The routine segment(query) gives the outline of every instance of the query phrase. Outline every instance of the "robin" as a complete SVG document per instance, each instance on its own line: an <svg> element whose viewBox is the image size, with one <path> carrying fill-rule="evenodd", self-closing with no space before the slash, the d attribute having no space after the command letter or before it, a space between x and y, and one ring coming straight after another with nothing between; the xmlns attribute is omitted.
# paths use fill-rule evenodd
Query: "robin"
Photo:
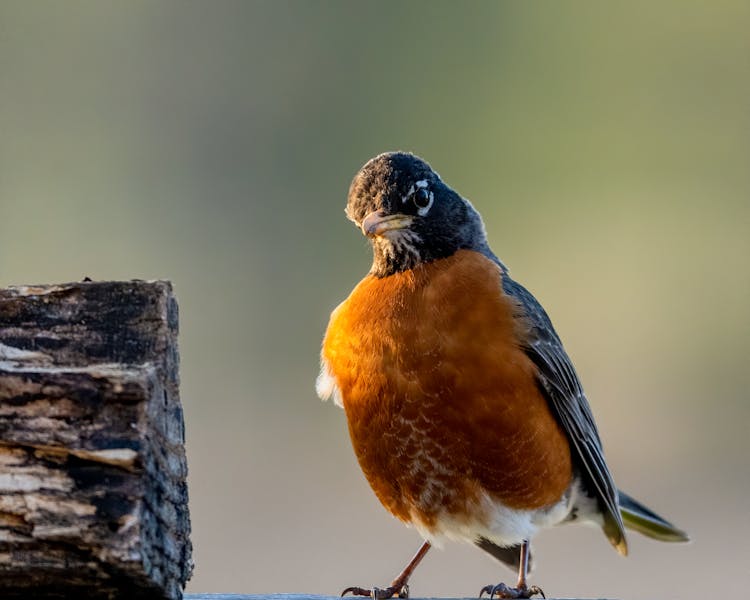
<svg viewBox="0 0 750 600"><path fill-rule="evenodd" d="M370 272L332 313L322 347L321 371L316 384L318 394L344 408L354 451L371 488L388 511L421 534L425 541L403 571L385 588L348 587L343 593L379 598L408 597L408 578L433 544L449 539L472 543L519 572L515 588L501 583L484 587L481 592L504 598L529 598L543 591L526 583L530 564L530 539L541 529L568 522L594 522L622 556L627 553L625 527L662 541L687 541L686 534L617 488L605 461L600 438L578 376L546 312L530 292L511 278L507 268L490 249L481 217L472 204L446 185L427 163L411 153L394 152L379 155L365 164L352 180L345 213L372 243L374 258Z"/></svg>

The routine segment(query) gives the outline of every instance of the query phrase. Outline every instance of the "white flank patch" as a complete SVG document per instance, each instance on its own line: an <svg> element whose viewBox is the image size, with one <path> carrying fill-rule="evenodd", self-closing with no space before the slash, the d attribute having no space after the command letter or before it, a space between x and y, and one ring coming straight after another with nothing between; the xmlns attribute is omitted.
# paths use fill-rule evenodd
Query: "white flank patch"
<svg viewBox="0 0 750 600"><path fill-rule="evenodd" d="M326 360L321 358L321 369L316 381L316 391L321 400L325 401L332 399L335 404L343 409L343 401L340 390Z"/></svg>
<svg viewBox="0 0 750 600"><path fill-rule="evenodd" d="M571 509L571 497L566 493L559 502L547 508L532 510L521 510L509 508L485 493L472 513L476 518L468 518L464 515L458 517L447 514L440 515L435 523L429 526L421 521L416 514L412 514L412 524L421 535L435 545L441 546L446 539L473 544L479 537L483 537L502 547L512 546L520 543L524 540L531 540L539 530L555 526L565 521ZM575 495L574 490L569 491Z"/></svg>

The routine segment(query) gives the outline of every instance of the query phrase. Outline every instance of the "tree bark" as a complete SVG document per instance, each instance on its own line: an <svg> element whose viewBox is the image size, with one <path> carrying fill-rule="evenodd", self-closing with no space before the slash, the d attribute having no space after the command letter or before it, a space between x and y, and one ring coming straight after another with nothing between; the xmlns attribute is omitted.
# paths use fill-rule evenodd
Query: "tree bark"
<svg viewBox="0 0 750 600"><path fill-rule="evenodd" d="M183 420L178 388L177 307L169 282L85 282L51 286L17 287L0 290L0 596L4 598L179 598L192 569Z"/></svg>

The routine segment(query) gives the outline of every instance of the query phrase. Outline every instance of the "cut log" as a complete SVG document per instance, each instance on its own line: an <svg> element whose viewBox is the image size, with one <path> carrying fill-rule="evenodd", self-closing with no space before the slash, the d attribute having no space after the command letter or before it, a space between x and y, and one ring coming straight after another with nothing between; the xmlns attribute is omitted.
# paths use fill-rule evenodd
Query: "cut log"
<svg viewBox="0 0 750 600"><path fill-rule="evenodd" d="M192 570L183 419L178 390L177 307L169 282L84 282L52 286L18 287L0 290L0 598L179 598Z"/></svg>

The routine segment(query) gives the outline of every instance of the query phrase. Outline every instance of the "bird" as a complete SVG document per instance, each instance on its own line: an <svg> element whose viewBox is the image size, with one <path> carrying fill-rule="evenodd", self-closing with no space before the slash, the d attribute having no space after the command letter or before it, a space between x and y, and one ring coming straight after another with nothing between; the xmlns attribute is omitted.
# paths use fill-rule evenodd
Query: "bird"
<svg viewBox="0 0 750 600"><path fill-rule="evenodd" d="M320 373L316 381L317 394L343 407L355 456L375 495L389 512L421 535L424 543L402 571L387 587L347 587L343 593L382 599L409 596L409 578L432 546L450 540L471 543L519 573L515 587L502 583L484 586L479 594L516 599L545 594L540 587L527 583L532 561L530 541L541 530L568 522L594 522L621 556L627 554L626 528L666 542L687 541L689 535L617 488L605 460L601 439L579 378L544 308L528 290L511 278L508 268L490 249L483 220L472 204L447 185L427 162L410 152L383 152L367 162L353 177L349 190L345 214L371 243L374 257L370 271L331 314L322 345Z"/></svg>

